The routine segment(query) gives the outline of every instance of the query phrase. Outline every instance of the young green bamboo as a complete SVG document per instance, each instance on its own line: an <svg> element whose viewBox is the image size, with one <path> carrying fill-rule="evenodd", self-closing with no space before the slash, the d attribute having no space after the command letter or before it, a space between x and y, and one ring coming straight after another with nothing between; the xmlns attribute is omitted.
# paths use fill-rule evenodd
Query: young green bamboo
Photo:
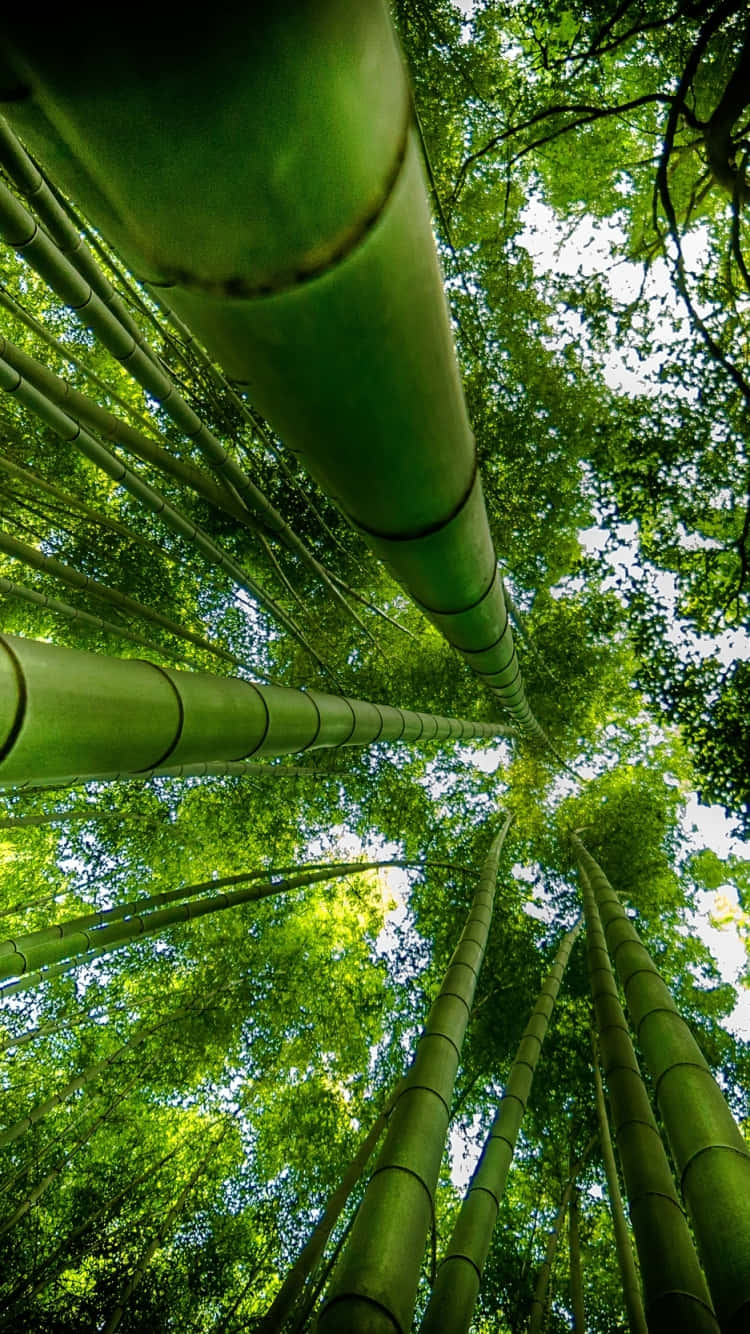
<svg viewBox="0 0 750 1334"><path fill-rule="evenodd" d="M579 1189L575 1185L569 1201L568 1212L569 1260L571 1305L573 1317L573 1328L576 1334L585 1334L585 1309L582 1274L579 1224Z"/></svg>
<svg viewBox="0 0 750 1334"><path fill-rule="evenodd" d="M611 885L576 835L572 835L576 854L591 882L606 937L625 995L637 1038L654 1082L656 1097L716 1310L723 1330L742 1331L750 1317L750 1154L746 1143L700 1049Z"/></svg>
<svg viewBox="0 0 750 1334"><path fill-rule="evenodd" d="M51 238L61 251L90 283L92 288L132 336L139 341L142 337L126 306L99 268L85 245L79 233L35 164L23 147L4 118L0 116L0 161L16 189L33 203Z"/></svg>
<svg viewBox="0 0 750 1334"><path fill-rule="evenodd" d="M59 1178L66 1167L80 1148L90 1140L100 1126L131 1091L137 1085L142 1082L145 1071L139 1071L96 1117L87 1128L76 1136L71 1147L53 1169L36 1183L8 1217L0 1222L0 1238L18 1222L27 1215L34 1205Z"/></svg>
<svg viewBox="0 0 750 1334"><path fill-rule="evenodd" d="M456 1221L436 1278L419 1334L462 1334L469 1329L500 1204L502 1200L519 1130L530 1092L536 1067L567 962L580 930L580 922L563 938L519 1044L500 1105Z"/></svg>
<svg viewBox="0 0 750 1334"><path fill-rule="evenodd" d="M596 1141L596 1135L590 1141L580 1160L573 1168L570 1175L565 1183L553 1224L547 1239L544 1259L538 1273L530 1308L528 1334L541 1334L547 1304L549 1283L558 1243L578 1174L583 1167Z"/></svg>
<svg viewBox="0 0 750 1334"><path fill-rule="evenodd" d="M23 483L31 494L44 493L60 502L60 512L77 520L80 514L91 525L111 531L124 538L127 542L141 546L155 554L165 555L163 549L140 533L117 520L86 504L83 500L51 482L30 469L22 467L12 460L0 455L0 471ZM0 418L0 423L3 432L12 435L20 449L25 449L23 438L7 420Z"/></svg>
<svg viewBox="0 0 750 1334"><path fill-rule="evenodd" d="M240 666L239 660L225 648L131 597L84 574L54 557L47 555L12 535L0 530L0 550L30 568L35 569L115 607L124 613L160 626L171 634L213 656ZM87 621L98 622L100 618L72 607L71 611ZM143 644L147 643L124 630L122 636ZM159 652L166 651L160 645Z"/></svg>
<svg viewBox="0 0 750 1334"><path fill-rule="evenodd" d="M180 1149L177 1145L156 1161L149 1163L146 1169L127 1182L114 1196L100 1204L84 1217L71 1233L62 1240L48 1256L35 1265L32 1271L19 1281L3 1300L5 1313L0 1315L0 1329L11 1328L16 1331L20 1328L16 1308L22 1300L29 1301L46 1286L50 1271L61 1258L70 1253L81 1236L103 1217L114 1212L138 1186L155 1175L163 1166L174 1158Z"/></svg>
<svg viewBox="0 0 750 1334"><path fill-rule="evenodd" d="M74 607L60 600L0 576L0 593L48 611L67 620L132 643L177 662L190 666L194 665L192 658L179 650L159 645L123 627L101 617ZM0 533L0 549L4 534Z"/></svg>
<svg viewBox="0 0 750 1334"><path fill-rule="evenodd" d="M648 1334L640 1283L637 1272L630 1235L622 1199L610 1132L605 1098L599 1065L598 1045L595 1033L592 1029L592 1046L595 1095L600 1147L606 1176L617 1258L630 1330L630 1334Z"/></svg>
<svg viewBox="0 0 750 1334"><path fill-rule="evenodd" d="M204 1173L209 1162L222 1142L229 1128L226 1122L218 1135L212 1140L207 1151L199 1161L196 1167L164 1216L157 1230L139 1260L103 1330L103 1334L113 1334L118 1327L124 1314L128 1301L140 1283L147 1267L154 1255L163 1245L195 1185Z"/></svg>
<svg viewBox="0 0 750 1334"><path fill-rule="evenodd" d="M347 1246L337 1267L319 1321L320 1334L358 1333L377 1334L410 1329L425 1243L433 1216L435 1191L450 1117L450 1104L461 1047L486 946L491 921L499 857L510 821L509 816L491 846L481 872L479 886L463 931L429 1015L411 1067L402 1084L392 1112L386 1139L368 1184Z"/></svg>
<svg viewBox="0 0 750 1334"><path fill-rule="evenodd" d="M159 892L104 909L99 909L26 933L17 935L12 939L0 940L0 958L34 949L50 941L64 938L88 928L95 928L157 908L169 903L194 898L206 892L213 893L228 887L266 879L265 884L261 887L264 896L271 893L274 884L292 889L298 884L314 883L327 877L336 878L388 867L405 867L411 864L401 859L364 862L335 862L280 869L276 871L261 869L231 874ZM271 876L291 875L291 880L284 881L267 879Z"/></svg>
<svg viewBox="0 0 750 1334"><path fill-rule="evenodd" d="M90 1065L63 1085L56 1093L45 1099L24 1116L0 1132L0 1146L11 1143L24 1134L57 1107L61 1106L73 1093L87 1085L125 1055L135 1050L152 1035L175 1021L190 1016L194 1011L193 1007L186 1006L173 1012L159 1022L140 1031L118 1047L106 1057Z"/></svg>
<svg viewBox="0 0 750 1334"><path fill-rule="evenodd" d="M180 459L150 436L126 423L73 387L31 356L5 338L0 336L0 356L39 392L60 408L73 420L86 426L102 440L113 443L186 485L213 505L242 523L250 522L251 517L246 509L232 494L192 464ZM249 525L254 529L258 527L255 523Z"/></svg>
<svg viewBox="0 0 750 1334"><path fill-rule="evenodd" d="M34 95L7 110L14 127L131 265L152 286L165 288L168 302L235 382L252 383L254 402L420 606L526 732L541 735L525 697L488 523L435 248L404 67L384 2L351 7L345 0L322 0L314 9L266 7L194 32L180 47L196 59L165 60L158 80L146 76L140 35L118 35L117 53L98 50L97 59L115 60L121 77L103 86L88 67L78 19L69 17L43 49L15 22L9 34L9 57ZM101 315L86 283L62 277L24 217L7 205L5 238L29 257L91 324ZM140 377L138 350L119 333L112 340L102 320L96 330ZM235 136L223 129L240 123L263 126L238 161ZM163 398L152 378L147 391ZM194 114L198 96L206 114Z"/></svg>
<svg viewBox="0 0 750 1334"><path fill-rule="evenodd" d="M263 755L282 755L313 748L368 744L378 740L432 740L486 738L504 734L502 727L423 714L311 691L255 684L235 678L186 673L160 667L143 660L120 660L3 635L0 639L0 784L70 782L113 772L137 775L145 770L223 760L235 761Z"/></svg>
<svg viewBox="0 0 750 1334"><path fill-rule="evenodd" d="M128 904L121 909L103 910L0 943L0 979L44 976L44 969L76 956L88 956L91 950L112 949L183 922L314 884L329 879L335 879L378 867L385 863L353 863L342 866L329 866L299 873L284 880L249 886L154 911L153 903L166 900L159 894L144 903L148 911L133 911L140 905ZM203 890L204 885L166 892L166 899L188 897ZM5 987L0 987L0 998L6 994ZM230 882L244 877L227 877Z"/></svg>
<svg viewBox="0 0 750 1334"><path fill-rule="evenodd" d="M386 1102L349 1164L339 1185L329 1200L323 1213L313 1232L286 1276L280 1289L259 1326L258 1334L280 1334L299 1299L306 1282L320 1260L331 1232L335 1226L348 1199L361 1177L386 1127L398 1094L398 1089Z"/></svg>
<svg viewBox="0 0 750 1334"><path fill-rule="evenodd" d="M122 463L112 452L102 445L86 430L32 386L11 366L0 357L0 389L15 396L35 413L65 440L76 445L92 462L159 517L171 530L197 548L206 559L229 575L238 587L245 590L303 645L319 665L326 667L292 620L243 568L236 560L225 552L196 524Z"/></svg>
<svg viewBox="0 0 750 1334"><path fill-rule="evenodd" d="M646 1319L651 1334L666 1328L717 1334L719 1327L691 1235L676 1192L665 1150L651 1108L623 1012L588 871L576 843L587 925L587 956L603 1066L610 1097L615 1135L622 1167L643 1282Z"/></svg>

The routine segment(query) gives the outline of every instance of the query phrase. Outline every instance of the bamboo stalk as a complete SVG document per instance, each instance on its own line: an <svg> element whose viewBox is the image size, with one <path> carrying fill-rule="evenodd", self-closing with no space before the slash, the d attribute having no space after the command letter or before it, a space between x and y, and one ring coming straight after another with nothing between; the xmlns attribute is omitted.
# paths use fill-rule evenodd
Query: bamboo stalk
<svg viewBox="0 0 750 1334"><path fill-rule="evenodd" d="M88 73L85 44L76 18L59 27L59 42L41 51L14 21L9 45L27 80L33 70L34 109L14 103L7 113L42 161L52 162L62 184L144 280L158 289L233 381L251 383L258 408L337 503L360 534L528 735L542 736L526 699L496 564L432 232L403 65L384 2L351 8L344 0L321 0L314 13L303 6L230 17L183 44L200 63L165 61L158 80L146 77L143 52L135 34L118 36L117 66L122 76L105 87ZM6 207L5 239L25 253L91 325L167 410L178 405L118 329L113 337L86 283L60 271L23 215ZM238 162L235 137L222 127L253 123L264 128ZM210 454L214 446L180 408L178 425ZM211 456L245 500L240 481L220 457ZM218 102L222 110L209 137L203 131ZM198 96L206 114L193 114ZM303 150L298 125L307 126Z"/></svg>
<svg viewBox="0 0 750 1334"><path fill-rule="evenodd" d="M606 1176L618 1264L620 1271L623 1293L631 1334L647 1334L647 1327L640 1284L620 1189L599 1063L598 1049L595 1030L592 1029L593 1069L600 1148Z"/></svg>
<svg viewBox="0 0 750 1334"><path fill-rule="evenodd" d="M654 1082L656 1097L722 1330L740 1330L750 1316L750 1155L747 1144L702 1053L610 883L575 834L573 845L591 880L608 945L623 986L635 1031Z"/></svg>
<svg viewBox="0 0 750 1334"><path fill-rule="evenodd" d="M502 1099L446 1248L420 1329L420 1334L464 1334L469 1329L496 1220L536 1068L565 969L581 925L580 921L563 938L520 1041Z"/></svg>
<svg viewBox="0 0 750 1334"><path fill-rule="evenodd" d="M74 607L69 604L0 576L0 593L46 610L67 620L135 644L148 650L189 666L193 665L192 659L178 650L160 645L101 617ZM0 533L0 550L4 535Z"/></svg>
<svg viewBox="0 0 750 1334"><path fill-rule="evenodd" d="M160 626L171 634L214 656L239 666L240 660L221 646L190 629L179 624L155 609L142 604L135 599L84 574L54 557L48 556L8 533L0 531L0 551L29 567L62 581L68 585L114 606L124 613ZM71 607L71 612L87 621L98 622L100 618ZM123 637L147 646L147 642L122 630ZM167 652L160 645L159 653Z"/></svg>
<svg viewBox="0 0 750 1334"><path fill-rule="evenodd" d="M410 1069L403 1082L391 1114L387 1136L369 1182L348 1242L337 1267L318 1323L321 1334L389 1333L410 1329L426 1239L434 1214L434 1197L450 1116L450 1103L462 1045L490 928L499 858L511 817L507 817L485 860L469 916L427 1020Z"/></svg>
<svg viewBox="0 0 750 1334"><path fill-rule="evenodd" d="M240 565L213 542L199 525L195 524L151 486L138 477L88 432L26 381L14 368L0 358L0 389L15 395L65 440L76 445L92 462L159 517L174 532L197 548L207 560L229 574L237 586L245 590L289 631L325 670L324 664L291 619Z"/></svg>
<svg viewBox="0 0 750 1334"><path fill-rule="evenodd" d="M447 718L310 691L256 684L234 678L180 672L139 660L120 660L2 635L0 647L0 784L72 782L114 772L137 776L150 769L287 754L312 748L368 744L377 740L403 741L487 738L504 734L496 725Z"/></svg>
<svg viewBox="0 0 750 1334"><path fill-rule="evenodd" d="M666 1154L649 1101L620 1001L586 861L577 836L573 836L583 893L587 927L587 954L602 1060L610 1096L615 1135L623 1171L643 1283L646 1320L652 1334L666 1328L717 1334L719 1327L686 1220L677 1195Z"/></svg>
<svg viewBox="0 0 750 1334"><path fill-rule="evenodd" d="M280 1334L299 1299L306 1283L319 1261L332 1231L384 1132L398 1095L398 1088L387 1100L347 1167L339 1185L330 1198L322 1215L293 1265L288 1272L280 1289L258 1327L258 1334Z"/></svg>

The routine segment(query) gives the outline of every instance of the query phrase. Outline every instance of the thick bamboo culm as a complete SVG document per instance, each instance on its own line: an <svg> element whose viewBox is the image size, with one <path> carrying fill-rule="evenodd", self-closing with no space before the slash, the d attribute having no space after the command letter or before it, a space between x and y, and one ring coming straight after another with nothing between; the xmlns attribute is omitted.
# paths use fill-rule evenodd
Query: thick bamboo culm
<svg viewBox="0 0 750 1334"><path fill-rule="evenodd" d="M432 231L405 71L384 0L323 0L314 7L288 3L217 14L209 30L185 15L176 40L173 22L155 12L150 43L125 29L110 52L104 31L93 44L89 28L76 13L37 32L10 18L4 58L31 95L7 105L8 120L27 146L128 262L169 304L234 381L249 384L254 403L337 503L374 551L526 732L541 735L525 696L487 518ZM36 264L50 265L24 219L8 221L5 236ZM237 157L235 125L254 125L254 134ZM140 351L123 335L119 353L134 367ZM116 81L100 75L113 61L120 73ZM71 291L72 303L82 305L86 292ZM86 301L89 322L98 298Z"/></svg>
<svg viewBox="0 0 750 1334"><path fill-rule="evenodd" d="M309 691L250 683L241 679L175 671L141 660L121 660L4 635L0 639L0 784L73 782L115 772L136 776L146 770L225 760L235 762L252 756L289 754L313 748L371 744L378 740L403 741L489 738L505 734L505 729L491 724L446 718Z"/></svg>
<svg viewBox="0 0 750 1334"><path fill-rule="evenodd" d="M386 1139L369 1181L348 1242L334 1273L318 1323L321 1334L390 1334L411 1329L425 1242L434 1217L434 1198L450 1117L450 1106L461 1049L491 924L499 857L510 820L509 816L493 841L482 868L478 887L464 928L430 1012L412 1064L401 1085L391 1115Z"/></svg>
<svg viewBox="0 0 750 1334"><path fill-rule="evenodd" d="M469 1329L499 1208L542 1046L568 959L580 929L580 923L564 936L521 1039L500 1105L441 1262L419 1334L464 1334Z"/></svg>
<svg viewBox="0 0 750 1334"><path fill-rule="evenodd" d="M587 957L604 1073L610 1096L614 1131L622 1167L642 1277L646 1320L651 1334L672 1328L690 1334L718 1334L719 1326L672 1176L667 1155L654 1117L623 1012L588 871L578 856L587 927Z"/></svg>
<svg viewBox="0 0 750 1334"><path fill-rule="evenodd" d="M698 1045L609 881L575 834L572 845L594 893L606 940L624 991L636 1036L654 1083L656 1097L720 1325L727 1334L743 1334L750 1317L750 1155L748 1147Z"/></svg>

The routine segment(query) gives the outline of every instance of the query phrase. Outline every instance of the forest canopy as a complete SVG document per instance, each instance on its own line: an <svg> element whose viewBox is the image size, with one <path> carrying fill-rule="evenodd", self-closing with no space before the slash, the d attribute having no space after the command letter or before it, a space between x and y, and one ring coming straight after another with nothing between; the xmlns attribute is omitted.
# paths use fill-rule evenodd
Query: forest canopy
<svg viewBox="0 0 750 1334"><path fill-rule="evenodd" d="M750 1309L750 1272L728 1252L750 1222L743 1189L750 1053L736 1006L749 977L711 954L720 927L745 952L750 928L750 716L748 411L750 34L742 3L412 1L288 3L219 12L211 35L183 14L134 12L126 30L69 18L38 29L20 14L0 40L0 861L0 1043L3 1049L0 1331L360 1329L347 1306L355 1263L414 1263L413 1278L389 1280L387 1330L449 1330L439 1277L462 1269L450 1234L493 1117L510 1150L470 1328L478 1334L641 1329L656 1329L683 1278L661 1292L639 1239L650 1226L695 1283L684 1328L740 1332ZM676 1233L630 1206L639 1252L628 1287L611 1199L601 1065L624 1186L633 1183L611 1028L628 1029L613 974L595 977L608 944L618 971L645 1083L635 1120L670 1151L657 1160ZM428 1156L425 1051L456 1049L456 1086L429 1085L446 1114L425 1209L423 1169L373 1158L378 1137ZM725 1107L733 1139L681 1140L669 1101L676 1068L696 1070L695 1107ZM368 1175L407 1211L406 1174L414 1178L425 1253L394 1225L383 1233ZM718 1145L737 1159L735 1215L693 1171L693 1159ZM284 1284L332 1196L338 1209L288 1313L278 1316ZM719 845L690 825L710 805L726 833ZM635 975L669 989L645 1009ZM505 1126L513 1098L525 1112L519 1129ZM420 1099L416 1131L398 1130ZM356 1157L371 1128L370 1167Z"/></svg>

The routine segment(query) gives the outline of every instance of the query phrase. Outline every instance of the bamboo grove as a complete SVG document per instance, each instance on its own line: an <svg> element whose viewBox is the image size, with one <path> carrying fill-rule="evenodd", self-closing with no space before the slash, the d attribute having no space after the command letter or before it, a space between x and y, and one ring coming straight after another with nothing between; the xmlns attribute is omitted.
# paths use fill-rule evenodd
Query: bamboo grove
<svg viewBox="0 0 750 1334"><path fill-rule="evenodd" d="M720 673L706 640L743 653L747 526L740 327L750 286L743 251L747 37L741 5L572 7L544 14L522 3L284 1L192 17L169 6L114 21L84 8L43 23L8 15L0 45L0 833L1 1331L202 1331L342 1334L744 1331L750 1318L750 1154L745 1136L750 1049L729 1021L735 1001L693 915L702 896L732 889L734 928L746 939L750 861L695 846L685 827L685 800L696 785L747 826L743 661ZM604 218L609 205L619 233L592 274L534 273L528 235ZM604 370L621 336L657 362L658 390L611 382ZM643 262L640 296L618 309L609 268ZM719 316L712 272L691 270L695 227L727 280ZM672 282L656 316L647 281L660 264ZM583 529L600 532L599 556L584 554ZM629 568L617 543L639 543ZM709 164L691 185L694 151Z"/></svg>

